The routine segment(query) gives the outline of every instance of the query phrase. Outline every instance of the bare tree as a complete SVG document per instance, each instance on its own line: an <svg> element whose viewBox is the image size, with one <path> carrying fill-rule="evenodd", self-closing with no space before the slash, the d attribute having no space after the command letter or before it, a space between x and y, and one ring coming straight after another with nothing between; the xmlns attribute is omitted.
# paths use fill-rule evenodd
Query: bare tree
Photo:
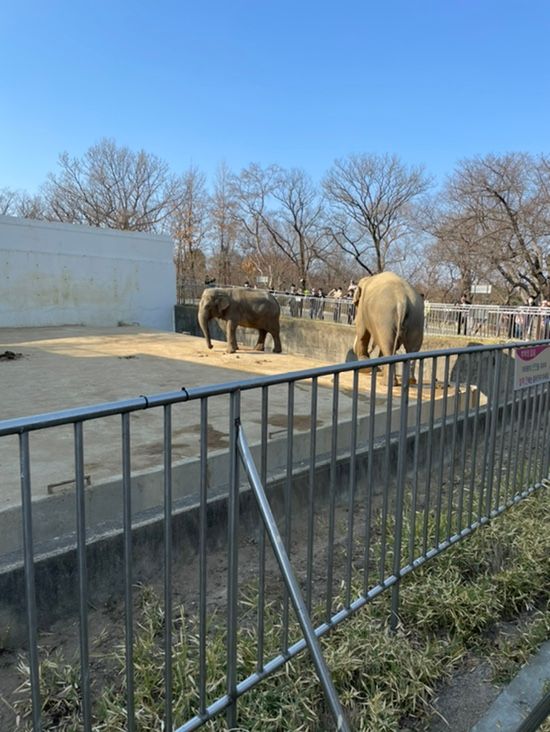
<svg viewBox="0 0 550 732"><path fill-rule="evenodd" d="M484 233L478 222L472 218L444 192L439 197L439 206L436 201L423 210L423 228L431 234L432 242L426 247L425 254L426 265L438 281L438 289L446 289L457 299L462 292L470 293L474 284L490 277L488 273L491 269L482 253L486 242Z"/></svg>
<svg viewBox="0 0 550 732"><path fill-rule="evenodd" d="M353 258L367 273L382 272L388 266L392 266L403 256L403 252L397 252L397 245L413 232L411 209L413 201L430 187L430 181L421 167L407 167L395 156L383 156L362 154L336 161L323 180L323 187L326 199L330 207L330 222L327 230L336 245Z"/></svg>
<svg viewBox="0 0 550 732"><path fill-rule="evenodd" d="M17 191L8 188L0 189L0 215L7 215L32 219L44 219L46 216L45 203L40 195L30 195L25 192Z"/></svg>
<svg viewBox="0 0 550 732"><path fill-rule="evenodd" d="M65 152L59 158L60 173L49 175L43 191L48 210L48 217L54 220L135 231L161 231L179 203L179 182L170 172L167 164L155 156L142 151L135 153L125 147L118 147L112 139L104 139L87 150L82 159L72 158Z"/></svg>
<svg viewBox="0 0 550 732"><path fill-rule="evenodd" d="M255 250L257 258L262 253L267 242L292 263L298 278L306 278L313 263L323 257L330 245L323 224L323 213L318 194L310 180L303 171L294 169L287 171L277 166L264 169L254 163L233 179L233 191L238 204L239 218L245 233L245 245Z"/></svg>
<svg viewBox="0 0 550 732"><path fill-rule="evenodd" d="M14 216L18 214L16 212L20 194L16 191L8 188L2 188L0 191L0 215L5 215Z"/></svg>
<svg viewBox="0 0 550 732"><path fill-rule="evenodd" d="M550 167L544 155L537 158L521 152L503 155L491 155L461 162L449 182L447 194L456 207L460 208L465 230L474 228L479 234L478 254L492 271L498 273L508 285L510 292L522 292L524 297L542 295L550 297L550 218L548 212L550 204Z"/></svg>
<svg viewBox="0 0 550 732"><path fill-rule="evenodd" d="M170 218L170 231L176 246L175 257L177 277L180 284L184 281L195 281L204 278L206 261L204 246L208 229L208 215L209 199L206 190L204 175L195 167L191 167L180 179L178 187L180 193L177 205Z"/></svg>
<svg viewBox="0 0 550 732"><path fill-rule="evenodd" d="M210 218L210 231L213 259L218 281L222 283L230 283L233 278L233 261L238 242L239 222L237 212L237 204L232 191L231 180L232 176L226 165L222 164L218 168L211 197L209 214Z"/></svg>

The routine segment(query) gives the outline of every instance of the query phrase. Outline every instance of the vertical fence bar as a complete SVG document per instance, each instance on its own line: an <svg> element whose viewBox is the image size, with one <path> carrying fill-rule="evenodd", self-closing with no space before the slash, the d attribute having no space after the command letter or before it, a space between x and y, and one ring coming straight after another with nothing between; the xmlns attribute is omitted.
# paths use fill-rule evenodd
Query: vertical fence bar
<svg viewBox="0 0 550 732"><path fill-rule="evenodd" d="M436 513L435 518L435 529L434 546L438 547L440 542L441 520L441 516L443 496L443 482L445 449L445 439L447 424L447 406L448 394L450 358L446 354L444 364L444 376L442 406L442 414L440 427L439 460Z"/></svg>
<svg viewBox="0 0 550 732"><path fill-rule="evenodd" d="M77 549L78 565L79 591L79 635L83 729L87 732L91 732L92 725L91 712L88 619L88 580L87 571L86 538L85 495L83 433L83 422L75 422L74 427L76 506Z"/></svg>
<svg viewBox="0 0 550 732"><path fill-rule="evenodd" d="M369 422L368 437L368 457L365 514L365 532L364 555L364 580L363 593L366 597L369 589L370 571L370 555L371 529L374 488L374 442L376 411L376 371L371 368L370 387Z"/></svg>
<svg viewBox="0 0 550 732"><path fill-rule="evenodd" d="M411 503L411 515L409 541L409 564L412 564L415 553L416 541L418 498L420 437L422 424L423 391L424 369L424 359L419 359L418 366L418 374L416 403L415 426L414 452L413 459L413 479Z"/></svg>
<svg viewBox="0 0 550 732"><path fill-rule="evenodd" d="M520 448L522 433L523 410L525 398L525 389L519 389L517 393L518 404L516 424L516 439L514 453L514 462L512 484L512 497L518 492L518 471L520 463Z"/></svg>
<svg viewBox="0 0 550 732"><path fill-rule="evenodd" d="M260 520L258 530L258 563L259 567L258 590L258 611L257 615L258 631L258 640L256 669L259 673L263 668L264 664L265 608L266 551L266 540L264 524ZM261 446L260 473L263 486L267 486L267 454L268 432L268 402L269 396L268 387L262 386L261 415Z"/></svg>
<svg viewBox="0 0 550 732"><path fill-rule="evenodd" d="M470 427L470 407L472 364L471 354L466 354L467 366L466 384L465 397L465 403L463 413L462 436L460 477L461 476L460 482L457 511L457 522L456 527L458 533L463 529L462 521L463 517L464 497L466 468L467 446L469 442L468 438Z"/></svg>
<svg viewBox="0 0 550 732"><path fill-rule="evenodd" d="M508 413L511 412L513 405L509 404L510 381L513 376L513 371L511 374L511 366L514 364L509 351L506 360L505 381L500 432L500 441L498 465L496 472L497 480L495 503L497 507L500 506L501 494L501 490L503 479L504 446L506 441L506 434L509 417ZM504 358L506 351L502 351L502 358Z"/></svg>
<svg viewBox="0 0 550 732"><path fill-rule="evenodd" d="M549 435L548 435L550 419L550 383L545 383L545 389L546 401L544 413L544 434L542 443L543 445L542 470L542 478L547 479L549 475L550 462L550 458Z"/></svg>
<svg viewBox="0 0 550 732"><path fill-rule="evenodd" d="M227 693L232 702L227 709L226 720L229 729L237 727L237 659L238 627L238 535L239 513L239 470L238 447L238 429L240 418L240 391L233 391L230 396L229 450L230 458L230 463L228 517L228 581L227 638Z"/></svg>
<svg viewBox="0 0 550 732"><path fill-rule="evenodd" d="M509 501L510 492L513 488L513 463L517 456L513 453L514 435L517 428L518 415L519 417L520 392L513 390L511 410L507 457L507 470L505 496L505 503Z"/></svg>
<svg viewBox="0 0 550 732"><path fill-rule="evenodd" d="M393 392L393 386L395 378L395 367L394 363L390 363L388 367L382 367L388 370L387 398L386 411L385 450L385 456L384 473L385 477L384 484L382 488L383 492L381 529L381 546L379 576L379 583L382 584L386 575L387 530L387 522L389 506L389 487L391 434L392 420Z"/></svg>
<svg viewBox="0 0 550 732"><path fill-rule="evenodd" d="M165 676L164 680L165 692L165 729L172 730L172 582L172 419L171 404L163 407L163 418L164 440L163 450L164 466L163 474L164 482L164 607L165 625L164 632Z"/></svg>
<svg viewBox="0 0 550 732"><path fill-rule="evenodd" d="M357 442L358 398L358 370L353 371L352 404L350 447L350 466L348 496L348 523L347 550L345 603L348 609L351 603L351 590L353 558L354 524L355 501L356 487L356 460Z"/></svg>
<svg viewBox="0 0 550 732"><path fill-rule="evenodd" d="M291 534L292 496L293 474L293 447L294 425L294 382L289 382L288 387L287 412L287 434L286 475L284 498L284 524L285 528L284 532L285 548L290 559L291 552ZM282 650L285 654L288 650L289 636L289 597L287 587L283 586L283 595L282 632Z"/></svg>
<svg viewBox="0 0 550 732"><path fill-rule="evenodd" d="M334 374L333 380L332 403L331 457L330 470L329 520L328 527L327 577L326 596L326 621L329 622L332 614L333 580L335 520L336 474L338 435L339 386L339 374Z"/></svg>
<svg viewBox="0 0 550 732"><path fill-rule="evenodd" d="M124 577L125 599L125 639L126 661L127 724L128 732L134 732L135 726L134 697L133 637L133 595L132 588L133 578L132 563L133 559L132 546L132 512L131 489L130 438L130 413L122 413L122 454L123 476L123 523L124 545Z"/></svg>
<svg viewBox="0 0 550 732"><path fill-rule="evenodd" d="M312 380L311 393L310 447L308 486L308 518L307 541L307 550L306 607L311 613L312 601L313 569L314 539L315 517L315 490L316 478L315 474L316 460L316 434L318 399L318 380L315 376Z"/></svg>
<svg viewBox="0 0 550 732"><path fill-rule="evenodd" d="M494 351L494 357L496 360L496 365L493 376L493 383L491 403L488 406L487 417L490 415L489 455L488 468L488 475L486 501L486 515L490 517L493 498L493 493L495 462L496 440L499 416L500 402L499 396L501 380L502 356L502 351Z"/></svg>
<svg viewBox="0 0 550 732"><path fill-rule="evenodd" d="M452 438L451 453L449 475L449 485L447 505L446 539L450 538L451 534L452 513L454 505L455 483L456 451L457 441L458 421L459 405L461 400L460 385L460 376L459 359L455 364L455 373L454 388L455 390L454 399Z"/></svg>
<svg viewBox="0 0 550 732"><path fill-rule="evenodd" d="M207 557L207 516L208 494L208 473L207 469L208 451L208 398L202 398L200 402L200 473L199 496L199 714L205 714L207 702L207 669L206 652L207 630L207 570L208 566Z"/></svg>
<svg viewBox="0 0 550 732"><path fill-rule="evenodd" d="M535 444L530 455L530 467L529 465L530 481L531 484L537 483L540 479L540 471L539 458L541 433L543 405L545 401L544 383L540 383L537 388L540 392L537 398L537 413L536 426L534 430L535 438ZM531 458L533 458L533 466L531 469Z"/></svg>
<svg viewBox="0 0 550 732"><path fill-rule="evenodd" d="M432 370L430 384L430 401L428 431L427 456L426 463L427 467L426 474L426 484L424 502L423 535L423 548L422 553L424 557L428 553L428 544L429 519L431 508L431 489L432 475L433 453L433 440L435 407L435 402L437 375L437 357L433 357L431 364Z"/></svg>
<svg viewBox="0 0 550 732"><path fill-rule="evenodd" d="M386 576L386 563L388 523L389 498L390 488L390 458L391 436L391 427L393 400L393 386L395 375L395 367L392 362L389 366L383 368L388 370L388 380L386 410L386 429L384 437L384 484L382 487L382 521L380 537L380 565L378 573L378 583L382 584Z"/></svg>
<svg viewBox="0 0 550 732"><path fill-rule="evenodd" d="M478 433L480 408L481 394L482 394L480 384L479 385L481 370L481 357L478 352L475 355L477 361L476 366L476 384L477 388L476 401L474 413L474 427L472 441L473 446L470 465L470 478L468 502L468 526L471 527L473 520L473 503L475 491L475 480L477 469L477 457L478 441L477 437Z"/></svg>
<svg viewBox="0 0 550 732"><path fill-rule="evenodd" d="M478 521L482 518L484 511L486 492L486 484L488 471L490 440L492 417L492 411L494 403L495 371L495 357L494 352L490 353L486 352L482 355L486 358L490 358L491 368L487 370L487 399L484 414L483 451L481 478L479 486L478 509Z"/></svg>
<svg viewBox="0 0 550 732"><path fill-rule="evenodd" d="M21 432L19 436L21 489L22 507L23 541L25 580L25 591L28 639L29 647L29 673L31 689L33 732L41 732L41 701L39 679L39 665L37 639L37 620L33 540L32 517L32 501L29 444L29 437L28 432Z"/></svg>
<svg viewBox="0 0 550 732"><path fill-rule="evenodd" d="M540 408L539 385L537 384L533 386L532 403L532 409L530 429L528 431L528 446L527 451L528 455L527 464L527 477L526 481L529 487L532 485L532 477L531 473L532 463L532 457L534 449L533 442L537 435L535 423L536 423L537 417L540 413Z"/></svg>
<svg viewBox="0 0 550 732"><path fill-rule="evenodd" d="M400 576L403 521L404 497L404 490L406 466L407 433L408 421L410 362L406 361L403 365L400 411L400 429L397 462L396 498L395 505L395 529L393 553L393 574L396 579ZM390 627L392 631L396 630L398 622L400 581L396 581L392 587L391 596L391 606Z"/></svg>
<svg viewBox="0 0 550 732"><path fill-rule="evenodd" d="M527 446L529 442L529 431L528 427L532 412L534 408L534 391L533 386L529 386L525 391L525 412L522 445L522 450L520 472L519 486L523 490L525 486L525 481L524 477L525 473L525 467L527 459Z"/></svg>

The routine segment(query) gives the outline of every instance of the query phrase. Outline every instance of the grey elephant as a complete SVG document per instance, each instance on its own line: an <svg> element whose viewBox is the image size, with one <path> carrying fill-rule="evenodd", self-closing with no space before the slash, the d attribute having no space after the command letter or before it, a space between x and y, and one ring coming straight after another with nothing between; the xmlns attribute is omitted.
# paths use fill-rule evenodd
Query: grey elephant
<svg viewBox="0 0 550 732"><path fill-rule="evenodd" d="M356 333L353 349L359 359L369 358L369 344L371 339L379 349L381 357L395 354L402 344L408 353L419 351L422 345L424 329L424 301L420 294L404 279L392 272L384 272L360 280L354 294L354 303L356 307L355 327ZM414 361L410 372L414 382Z"/></svg>
<svg viewBox="0 0 550 732"><path fill-rule="evenodd" d="M273 352L281 353L280 326L280 306L276 299L266 291L247 288L208 288L203 291L199 305L198 314L198 320L209 350L212 346L209 331L209 321L213 318L217 318L227 321L227 353L234 353L238 348L236 338L236 330L238 326L257 329L259 333L258 341L255 346L255 350L264 351L266 336L268 332L273 337L274 345Z"/></svg>

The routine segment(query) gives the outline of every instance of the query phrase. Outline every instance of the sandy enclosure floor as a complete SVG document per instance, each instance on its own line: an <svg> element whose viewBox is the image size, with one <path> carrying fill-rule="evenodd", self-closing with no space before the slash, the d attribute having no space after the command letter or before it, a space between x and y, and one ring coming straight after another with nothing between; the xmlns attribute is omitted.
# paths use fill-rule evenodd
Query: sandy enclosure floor
<svg viewBox="0 0 550 732"><path fill-rule="evenodd" d="M0 355L10 350L17 357L0 359L0 380L2 395L0 419L8 419L83 406L219 383L318 367L329 363L292 355L257 352L244 348L235 354L225 354L225 344L217 341L213 350L206 349L203 339L181 334L145 330L136 327L90 328L66 326L58 328L0 329ZM72 479L73 449L73 428L69 426L34 432L30 438L33 496L47 495L49 486ZM120 473L121 429L118 415L86 423L84 432L85 446L85 472L93 484ZM131 418L132 468L138 470L162 463L163 434L162 409L135 412ZM173 459L177 460L198 455L200 414L198 401L173 407ZM0 487L0 509L19 501L19 466L17 436L0 438L0 465L2 472ZM227 444L228 420L227 399L211 398L209 405L209 449L224 448ZM287 421L287 388L282 386L270 390L270 437L285 429ZM295 391L296 430L310 429L309 388L299 383ZM251 423L251 430L260 433L260 393L243 393L242 410ZM332 378L320 379L320 409L330 409ZM341 376L340 384L344 389L352 387L352 374ZM345 397L341 409L350 411Z"/></svg>

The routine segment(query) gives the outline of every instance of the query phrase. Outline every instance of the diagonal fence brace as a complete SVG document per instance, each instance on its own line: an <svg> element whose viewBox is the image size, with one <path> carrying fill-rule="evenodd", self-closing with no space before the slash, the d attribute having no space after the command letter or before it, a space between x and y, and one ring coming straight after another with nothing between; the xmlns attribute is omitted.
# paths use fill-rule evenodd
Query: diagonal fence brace
<svg viewBox="0 0 550 732"><path fill-rule="evenodd" d="M293 570L282 538L278 528L243 430L239 423L238 428L238 449L250 484L254 493L262 519L269 537L284 581L291 599L307 645L310 651L315 668L336 725L336 730L344 732L351 732L337 693L329 670L327 666L317 637L297 580Z"/></svg>

